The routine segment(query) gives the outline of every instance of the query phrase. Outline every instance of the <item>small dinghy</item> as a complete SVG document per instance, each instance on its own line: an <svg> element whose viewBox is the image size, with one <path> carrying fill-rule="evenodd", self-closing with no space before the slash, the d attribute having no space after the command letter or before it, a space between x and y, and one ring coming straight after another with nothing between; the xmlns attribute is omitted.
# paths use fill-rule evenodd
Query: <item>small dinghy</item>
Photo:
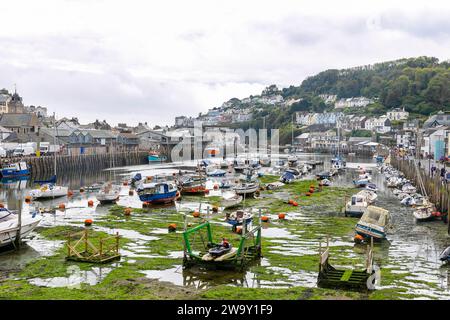
<svg viewBox="0 0 450 320"><path fill-rule="evenodd" d="M357 195L364 197L369 204L373 204L377 198L378 196L375 192L368 190L363 190L357 193Z"/></svg>
<svg viewBox="0 0 450 320"><path fill-rule="evenodd" d="M212 257L216 258L230 252L232 248L232 245L227 242L227 244L222 243L208 250L208 252Z"/></svg>
<svg viewBox="0 0 450 320"><path fill-rule="evenodd" d="M206 174L211 177L224 177L227 172L224 170L216 168L211 168L213 169L208 169L206 170Z"/></svg>
<svg viewBox="0 0 450 320"><path fill-rule="evenodd" d="M331 184L331 180L327 179L324 179L320 181L320 184L323 186L330 186Z"/></svg>
<svg viewBox="0 0 450 320"><path fill-rule="evenodd" d="M390 225L390 215L389 211L379 207L369 206L365 212L362 216L355 228L356 234L360 236L364 239L368 239L372 238L376 241L380 241L386 238L386 232Z"/></svg>
<svg viewBox="0 0 450 320"><path fill-rule="evenodd" d="M232 213L227 213L226 218L226 222L230 224L234 227L240 225L241 225L245 222L246 225L250 223L251 222L253 218L253 214L250 212L246 212L242 210L238 210Z"/></svg>
<svg viewBox="0 0 450 320"><path fill-rule="evenodd" d="M368 183L365 188L365 189L369 191L376 192L378 191L378 189L376 185L377 184L372 183Z"/></svg>

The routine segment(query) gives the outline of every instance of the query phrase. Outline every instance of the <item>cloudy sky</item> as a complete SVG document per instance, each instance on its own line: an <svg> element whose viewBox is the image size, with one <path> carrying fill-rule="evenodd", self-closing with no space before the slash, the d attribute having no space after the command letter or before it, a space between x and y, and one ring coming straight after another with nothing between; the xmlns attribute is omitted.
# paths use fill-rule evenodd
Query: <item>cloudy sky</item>
<svg viewBox="0 0 450 320"><path fill-rule="evenodd" d="M224 1L170 0L159 1L139 0L15 0L3 3L1 10L0 47L0 86L12 90L15 83L26 105L44 105L59 116L78 116L82 122L106 119L110 123L124 122L132 124L145 121L151 124L172 124L176 115L196 115L233 97L243 98L253 94L259 94L264 87L273 83L281 86L298 85L305 77L330 68L343 68L406 57L426 55L445 60L450 58L450 4L447 0L407 1L382 0L332 1L228 0Z"/></svg>

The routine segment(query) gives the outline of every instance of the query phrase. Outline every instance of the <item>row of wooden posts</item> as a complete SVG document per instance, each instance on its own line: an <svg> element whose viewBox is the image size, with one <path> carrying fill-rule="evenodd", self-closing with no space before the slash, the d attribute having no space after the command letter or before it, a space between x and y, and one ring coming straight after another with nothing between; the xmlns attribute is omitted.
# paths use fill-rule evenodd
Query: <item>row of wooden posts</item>
<svg viewBox="0 0 450 320"><path fill-rule="evenodd" d="M61 172L86 171L99 170L111 167L113 162L115 167L144 164L149 162L147 161L148 152L144 151L136 151L134 152L120 152L112 154L72 155L61 155L56 157L57 172ZM42 157L30 156L32 157L9 158L5 161L12 163L20 161L25 161L31 168L33 176L39 176L52 175L54 172L54 156L40 156Z"/></svg>
<svg viewBox="0 0 450 320"><path fill-rule="evenodd" d="M437 210L443 213L448 213L450 206L450 186L441 177L438 170L436 172L433 177L428 170L428 166L425 168L421 167L419 169L425 190L430 201L436 205ZM413 159L405 159L399 158L394 155L391 155L391 164L397 169L404 173L405 177L408 179L417 187L419 186L419 178L417 175L417 171ZM450 223L449 225L449 235L450 233Z"/></svg>

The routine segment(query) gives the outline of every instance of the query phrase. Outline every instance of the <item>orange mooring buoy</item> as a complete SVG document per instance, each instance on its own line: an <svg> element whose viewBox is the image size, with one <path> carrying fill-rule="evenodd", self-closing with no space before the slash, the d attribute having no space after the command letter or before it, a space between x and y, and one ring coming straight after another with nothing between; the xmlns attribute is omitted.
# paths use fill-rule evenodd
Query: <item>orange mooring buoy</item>
<svg viewBox="0 0 450 320"><path fill-rule="evenodd" d="M64 203L60 203L58 207L60 210L65 210L66 207Z"/></svg>
<svg viewBox="0 0 450 320"><path fill-rule="evenodd" d="M67 195L70 197L73 196L73 191L69 190Z"/></svg>
<svg viewBox="0 0 450 320"><path fill-rule="evenodd" d="M267 216L262 216L261 219L261 221L266 222L270 221L269 220L269 217Z"/></svg>
<svg viewBox="0 0 450 320"><path fill-rule="evenodd" d="M88 206L91 207L94 205L94 201L93 200L89 200L88 202Z"/></svg>
<svg viewBox="0 0 450 320"><path fill-rule="evenodd" d="M291 204L294 206L298 206L298 202L295 201Z"/></svg>
<svg viewBox="0 0 450 320"><path fill-rule="evenodd" d="M200 212L196 210L192 213L192 216L196 218L200 217Z"/></svg>
<svg viewBox="0 0 450 320"><path fill-rule="evenodd" d="M91 219L86 219L85 222L85 226L91 226L93 222L93 220Z"/></svg>
<svg viewBox="0 0 450 320"><path fill-rule="evenodd" d="M124 214L127 216L131 215L132 209L127 207L127 208L124 209Z"/></svg>
<svg viewBox="0 0 450 320"><path fill-rule="evenodd" d="M173 232L176 231L177 227L178 226L174 223L170 224L169 224L168 228L169 232Z"/></svg>
<svg viewBox="0 0 450 320"><path fill-rule="evenodd" d="M279 219L281 220L285 219L286 215L285 213L279 213L278 216Z"/></svg>
<svg viewBox="0 0 450 320"><path fill-rule="evenodd" d="M27 203L31 202L31 198L32 200L31 196L26 196L25 199L26 204Z"/></svg>

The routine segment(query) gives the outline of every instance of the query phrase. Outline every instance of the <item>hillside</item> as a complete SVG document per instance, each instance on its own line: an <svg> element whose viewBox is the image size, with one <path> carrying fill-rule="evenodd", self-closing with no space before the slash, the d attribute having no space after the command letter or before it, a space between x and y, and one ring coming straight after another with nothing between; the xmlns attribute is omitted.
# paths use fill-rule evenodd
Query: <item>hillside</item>
<svg viewBox="0 0 450 320"><path fill-rule="evenodd" d="M285 101L296 101L289 104L257 104L239 103L239 99L232 99L234 106L238 105L242 108L252 108L253 120L234 124L234 127L247 128L252 127L257 129L263 127L264 120L267 128L280 128L283 140L290 139L290 124L293 112L302 111L314 112L333 111L333 104L328 104L318 95L336 95L338 99L362 96L373 99L375 102L364 108L354 109L350 112L371 115L380 115L395 107L403 107L415 117L426 117L439 110L450 111L450 65L449 61L441 62L435 57L416 57L339 70L331 69L305 79L300 86L293 86L269 93L281 95ZM264 91L261 96L268 95Z"/></svg>

